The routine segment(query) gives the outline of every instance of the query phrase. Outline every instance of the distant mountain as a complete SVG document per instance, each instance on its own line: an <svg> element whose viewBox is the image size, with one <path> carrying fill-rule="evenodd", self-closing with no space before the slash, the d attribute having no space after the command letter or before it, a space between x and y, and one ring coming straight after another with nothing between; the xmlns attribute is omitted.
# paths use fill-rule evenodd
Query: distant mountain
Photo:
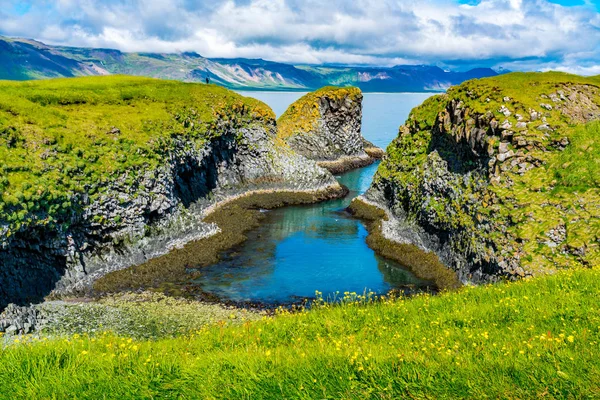
<svg viewBox="0 0 600 400"><path fill-rule="evenodd" d="M96 75L125 74L195 82L205 80L207 76L213 82L232 89L277 90L311 90L328 85L344 86L355 85L368 92L440 91L469 79L498 75L493 69L479 68L464 72L450 72L434 66L412 66L402 65L390 67L318 66L292 65L256 59L242 59L205 58L194 52L166 54L162 53L126 53L112 49L51 46L34 40L0 37L0 79L11 80L21 80Z"/></svg>

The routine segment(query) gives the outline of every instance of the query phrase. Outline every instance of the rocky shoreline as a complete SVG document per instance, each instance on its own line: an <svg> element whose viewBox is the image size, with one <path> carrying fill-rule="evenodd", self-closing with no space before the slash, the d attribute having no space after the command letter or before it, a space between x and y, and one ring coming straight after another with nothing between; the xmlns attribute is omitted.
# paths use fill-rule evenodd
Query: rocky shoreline
<svg viewBox="0 0 600 400"><path fill-rule="evenodd" d="M309 202L341 195L345 192L329 172L278 141L278 127L271 110L263 104L219 89L218 96L212 95L205 106L213 113L214 122L199 127L202 137L197 140L195 131L187 135L171 135L170 141L160 147L159 164L144 171L130 169L120 176L113 176L96 189L101 194L94 196L74 196L64 224L37 224L27 229L25 224L15 224L18 230L0 229L0 310L10 303L25 304L40 302L45 296L57 297L89 293L94 282L107 275L130 267L143 265L189 243L211 238L222 233L218 223L210 222L213 210L251 193L270 203L292 204L296 201ZM190 130L201 124L196 110L174 116L174 125L183 124L184 129ZM220 95L234 103L228 109L216 104ZM134 84L153 88L155 81L134 80ZM118 127L109 130L115 141L123 134ZM209 90L198 86L190 86L194 91ZM270 195L281 199L265 199ZM83 93L90 88L83 86Z"/></svg>
<svg viewBox="0 0 600 400"><path fill-rule="evenodd" d="M441 260L433 249L418 234L418 227L402 224L389 210L378 201L374 201L372 197L365 194L354 199L348 209L352 215L366 222L369 233L367 240L367 245L380 255L398 262L407 268L419 278L432 281L438 290L451 290L459 288L462 284L457 274L452 270Z"/></svg>
<svg viewBox="0 0 600 400"><path fill-rule="evenodd" d="M72 303L59 300L80 296L78 303L83 304L100 301L104 298L129 292L152 290L179 298L183 297L202 304L213 304L219 306L258 310L266 307L254 304L242 306L206 297L204 293L200 293L185 284L195 277L194 271L189 271L189 266L201 264L209 265L217 261L220 252L240 243L245 240L244 233L258 224L262 216L259 209L271 209L290 205L309 204L345 196L348 192L346 188L336 183L318 190L291 191L277 190L257 190L226 198L212 205L204 210L205 219L219 228L214 234L185 244L179 249L174 249L145 263L122 269L110 270L102 275L91 275L79 282L76 288L61 293L53 292L49 297L50 301L26 306L9 305L0 315L0 332L14 335L31 333L43 328L50 323L56 323L53 316L61 313L60 308ZM50 309L45 304L51 304Z"/></svg>

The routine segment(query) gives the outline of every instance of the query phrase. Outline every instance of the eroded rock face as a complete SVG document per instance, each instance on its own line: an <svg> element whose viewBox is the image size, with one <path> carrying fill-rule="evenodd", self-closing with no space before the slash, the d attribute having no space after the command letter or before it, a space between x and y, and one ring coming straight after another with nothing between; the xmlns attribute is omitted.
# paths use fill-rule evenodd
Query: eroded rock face
<svg viewBox="0 0 600 400"><path fill-rule="evenodd" d="M513 92L496 82L490 83L496 98L491 100L483 79L481 84L474 83L462 85L427 101L413 112L390 147L365 198L388 210L394 218L384 223L383 231L386 236L399 242L413 243L436 254L466 282L494 281L500 277L516 278L576 265L591 265L598 257L598 237L595 233L600 221L600 194L597 186L578 191L566 190L553 194L556 189L555 171L562 169L560 154L568 148L575 130L570 125L599 119L598 87L591 85L532 83L540 93L525 93L518 99ZM584 218L589 218L587 227L580 225ZM554 104L547 108L548 99Z"/></svg>
<svg viewBox="0 0 600 400"><path fill-rule="evenodd" d="M167 252L172 248L213 234L218 230L217 226L202 222L206 210L221 200L254 190L317 190L338 184L329 172L317 166L315 162L275 145L276 126L273 121L267 124L261 122L240 128L224 126L225 131L201 147L181 137L170 150L167 163L145 174L142 179L132 183L126 175L116 178L99 198L92 202L81 199L84 206L83 212L73 220L68 228L57 227L52 229L36 228L7 237L2 237L0 257L0 309L12 302L23 304L39 301L50 292L61 294L83 291L97 278L110 272L142 263Z"/></svg>
<svg viewBox="0 0 600 400"><path fill-rule="evenodd" d="M306 95L290 106L278 121L279 129L279 136L296 152L306 157L317 161L323 166L335 172L371 164L381 154L376 147L363 139L361 132L362 110L362 94L358 88L332 88L328 87Z"/></svg>

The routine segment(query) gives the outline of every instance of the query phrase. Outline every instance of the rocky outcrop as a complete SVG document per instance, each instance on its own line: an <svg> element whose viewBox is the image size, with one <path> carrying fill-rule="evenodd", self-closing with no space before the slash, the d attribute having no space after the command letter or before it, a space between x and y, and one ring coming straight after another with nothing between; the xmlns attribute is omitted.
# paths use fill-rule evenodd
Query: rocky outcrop
<svg viewBox="0 0 600 400"><path fill-rule="evenodd" d="M585 152L596 151L586 129L597 129L598 124L579 130L572 125L600 119L598 81L562 74L549 73L523 76L519 74L468 82L451 90L446 94L433 97L412 112L406 124L400 128L400 135L390 146L373 182L363 199L386 210L390 218L382 222L382 232L385 237L401 243L412 243L427 251L435 252L445 265L456 271L462 281L478 282L534 275L576 265L594 265L599 259L600 194L597 183L575 167L574 173L582 173L582 180L574 184L571 177L560 179L564 172L578 157L594 157ZM579 143L576 150L568 146L575 141Z"/></svg>
<svg viewBox="0 0 600 400"><path fill-rule="evenodd" d="M340 88L326 87L306 95L290 106L278 121L279 131L278 135L296 152L315 161L332 172L337 173L371 164L378 158L382 157L383 151L364 139L361 134L362 108L362 94L358 88Z"/></svg>
<svg viewBox="0 0 600 400"><path fill-rule="evenodd" d="M46 316L39 311L37 307L17 306L13 304L9 304L0 315L0 332L10 335L28 334L41 328L46 323Z"/></svg>
<svg viewBox="0 0 600 400"><path fill-rule="evenodd" d="M219 114L205 135L209 140L196 140L189 135L174 135L154 168L126 172L104 183L99 195L92 198L84 193L73 193L71 210L60 224L29 223L16 225L0 220L0 309L13 302L22 304L39 301L51 292L57 294L75 293L85 290L95 279L108 273L147 261L185 243L212 235L220 230L218 226L203 222L207 211L223 201L254 190L293 191L322 191L339 185L330 173L286 147L277 146L275 142L277 130L274 118L258 114L249 107L243 107L232 114Z"/></svg>

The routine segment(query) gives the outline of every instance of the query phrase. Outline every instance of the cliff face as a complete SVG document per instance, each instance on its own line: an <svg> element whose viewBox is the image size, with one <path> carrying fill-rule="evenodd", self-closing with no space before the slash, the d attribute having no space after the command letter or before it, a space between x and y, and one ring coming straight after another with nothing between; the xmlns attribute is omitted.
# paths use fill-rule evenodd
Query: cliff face
<svg viewBox="0 0 600 400"><path fill-rule="evenodd" d="M331 175L311 161L275 144L276 125L272 111L263 104L217 88L132 78L86 78L21 85L9 84L2 96L0 158L3 164L1 181L3 194L0 212L0 309L10 302L38 301L50 292L66 293L84 289L97 278L109 272L135 265L167 252L170 248L214 234L220 228L202 221L208 209L222 200L254 190L289 190L316 191L339 186ZM49 99L50 93L57 94L58 99Z"/></svg>
<svg viewBox="0 0 600 400"><path fill-rule="evenodd" d="M600 80L556 73L539 74L511 74L501 77L471 81L449 90L447 94L433 97L413 111L394 142L390 146L365 199L389 210L393 218L383 223L385 236L401 242L409 242L436 253L445 264L455 270L463 281L484 281L537 274L576 265L597 265L600 260L600 168L597 162L599 156L600 124L591 122L600 118Z"/></svg>
<svg viewBox="0 0 600 400"><path fill-rule="evenodd" d="M335 173L370 164L378 154L373 145L365 141L361 133L362 109L362 94L358 88L341 88L325 87L315 92L309 93L291 105L279 119L278 124L279 129L278 136L283 140L296 152L308 158L318 161L320 165ZM366 153L366 149L370 151L370 155Z"/></svg>

